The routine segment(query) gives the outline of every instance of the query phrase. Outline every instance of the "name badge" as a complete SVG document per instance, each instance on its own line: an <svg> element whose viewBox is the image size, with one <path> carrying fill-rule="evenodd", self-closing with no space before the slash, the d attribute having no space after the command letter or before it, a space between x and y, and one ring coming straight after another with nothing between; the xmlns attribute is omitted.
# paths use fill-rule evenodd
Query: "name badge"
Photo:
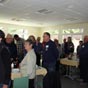
<svg viewBox="0 0 88 88"><path fill-rule="evenodd" d="M46 47L46 51L48 51L49 45L46 45L45 49Z"/></svg>
<svg viewBox="0 0 88 88"><path fill-rule="evenodd" d="M83 44L82 48L86 47L84 46Z"/></svg>

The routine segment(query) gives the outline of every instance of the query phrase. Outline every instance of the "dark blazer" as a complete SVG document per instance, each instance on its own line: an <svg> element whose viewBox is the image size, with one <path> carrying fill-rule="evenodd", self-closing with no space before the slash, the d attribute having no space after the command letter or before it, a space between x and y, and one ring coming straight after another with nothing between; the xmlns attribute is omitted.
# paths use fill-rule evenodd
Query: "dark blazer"
<svg viewBox="0 0 88 88"><path fill-rule="evenodd" d="M54 42L50 40L50 41L45 44L43 51L43 56L42 54L43 58L43 66L47 69L51 68L55 68L56 64L59 54L58 50Z"/></svg>
<svg viewBox="0 0 88 88"><path fill-rule="evenodd" d="M10 55L9 51L6 46L5 46L2 44L0 44L0 85L2 83L3 84L7 84L8 86L11 76L11 66Z"/></svg>
<svg viewBox="0 0 88 88"><path fill-rule="evenodd" d="M17 56L17 48L15 44L13 43L9 44L5 42L5 44L8 48L10 52L10 58L13 58L14 62L16 60Z"/></svg>

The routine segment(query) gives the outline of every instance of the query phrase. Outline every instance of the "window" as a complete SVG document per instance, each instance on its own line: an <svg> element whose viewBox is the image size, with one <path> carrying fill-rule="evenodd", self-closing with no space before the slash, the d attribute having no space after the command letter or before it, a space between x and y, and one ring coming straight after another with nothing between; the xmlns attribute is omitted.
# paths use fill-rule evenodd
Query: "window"
<svg viewBox="0 0 88 88"><path fill-rule="evenodd" d="M65 29L64 28L63 33L62 39L66 38L67 40L68 37L72 37L72 40L74 44L75 48L75 53L78 45L79 45L79 41L82 40L84 30L82 29Z"/></svg>
<svg viewBox="0 0 88 88"><path fill-rule="evenodd" d="M59 31L59 30L54 29L56 30L52 29L50 30L45 31L48 32L51 34L51 38L52 40L57 39L58 39Z"/></svg>
<svg viewBox="0 0 88 88"><path fill-rule="evenodd" d="M8 33L11 33L12 35L17 34L21 37L25 39L29 38L28 37L28 30L24 29L20 29L16 30L18 29L12 29L12 28L8 30Z"/></svg>
<svg viewBox="0 0 88 88"><path fill-rule="evenodd" d="M72 34L83 33L83 29L64 29L63 32L63 34Z"/></svg>

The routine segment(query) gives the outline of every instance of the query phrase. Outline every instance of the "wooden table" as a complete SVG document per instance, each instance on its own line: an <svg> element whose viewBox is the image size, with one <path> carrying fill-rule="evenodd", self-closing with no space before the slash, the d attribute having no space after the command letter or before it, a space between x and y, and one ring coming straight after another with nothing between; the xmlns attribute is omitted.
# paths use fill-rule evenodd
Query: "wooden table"
<svg viewBox="0 0 88 88"><path fill-rule="evenodd" d="M38 67L40 68L36 69L36 75L41 75L45 76L47 73L46 69L44 68ZM15 78L19 78L22 77L20 72L12 72L11 78L12 78L13 81Z"/></svg>
<svg viewBox="0 0 88 88"><path fill-rule="evenodd" d="M72 60L70 60L66 58L62 59L60 61L61 64L69 66L73 66L78 67L79 65L79 61L74 59Z"/></svg>
<svg viewBox="0 0 88 88"><path fill-rule="evenodd" d="M75 76L71 75L73 74L73 70L72 67L76 67L76 69L77 69L79 65L79 61L74 59L70 60L66 58L64 58L60 60L60 64L67 66L66 67L66 75L65 76L73 80L78 76L73 75Z"/></svg>

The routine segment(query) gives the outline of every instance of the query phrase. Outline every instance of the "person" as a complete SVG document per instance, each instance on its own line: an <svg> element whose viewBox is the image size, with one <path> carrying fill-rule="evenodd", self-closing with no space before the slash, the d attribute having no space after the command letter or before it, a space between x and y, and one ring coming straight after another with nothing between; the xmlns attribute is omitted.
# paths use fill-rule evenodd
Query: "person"
<svg viewBox="0 0 88 88"><path fill-rule="evenodd" d="M28 76L29 78L29 88L34 88L34 81L36 73L36 57L33 47L33 41L31 40L26 40L25 43L24 48L25 46L25 49L27 52L26 56L25 56L20 65L20 70L23 77Z"/></svg>
<svg viewBox="0 0 88 88"><path fill-rule="evenodd" d="M79 41L79 45L77 47L77 58L79 58L79 54L81 47L83 43L83 41Z"/></svg>
<svg viewBox="0 0 88 88"><path fill-rule="evenodd" d="M1 29L0 32L0 88L8 88L10 80L11 80L11 67L10 54L8 49L5 45L4 43L5 35L3 31Z"/></svg>
<svg viewBox="0 0 88 88"><path fill-rule="evenodd" d="M36 41L35 36L31 35L30 35L28 39L32 40L34 43L35 45Z"/></svg>
<svg viewBox="0 0 88 88"><path fill-rule="evenodd" d="M88 35L84 37L84 43L83 43L79 52L79 63L80 73L80 77L82 80L84 84L88 83Z"/></svg>
<svg viewBox="0 0 88 88"><path fill-rule="evenodd" d="M12 62L16 61L17 55L17 48L14 42L13 37L11 34L7 34L5 41L5 44L8 48L10 52L10 57Z"/></svg>
<svg viewBox="0 0 88 88"><path fill-rule="evenodd" d="M71 59L73 55L74 51L74 45L72 41L72 38L70 37L68 37L68 39L67 43L65 47L67 49L66 52L68 58Z"/></svg>
<svg viewBox="0 0 88 88"><path fill-rule="evenodd" d="M56 82L58 81L56 80L60 78L57 78L56 67L56 63L59 55L57 54L59 54L57 48L55 44L50 38L50 33L46 32L45 32L43 36L43 40L45 43L45 45L43 49L43 55L42 56L43 60L42 65L43 63L43 67L47 69L47 73L45 77L44 76L43 84L43 88L57 88L57 84L59 84L60 87L60 82Z"/></svg>
<svg viewBox="0 0 88 88"><path fill-rule="evenodd" d="M40 43L40 39L42 38L38 37L37 36L36 44L34 44L34 49L36 54L37 60L37 62L36 62L39 67L41 63L41 61L40 63L41 59L42 47L42 43Z"/></svg>
<svg viewBox="0 0 88 88"><path fill-rule="evenodd" d="M16 42L17 49L17 53L19 64L21 62L24 56L24 39L20 38L19 35L15 34L14 37L14 38Z"/></svg>
<svg viewBox="0 0 88 88"><path fill-rule="evenodd" d="M59 71L60 65L59 67L60 63L60 60L62 52L62 48L60 43L59 45L59 41L56 39L54 39L54 41L58 50L59 54L59 56L57 60L56 66L56 70Z"/></svg>
<svg viewBox="0 0 88 88"><path fill-rule="evenodd" d="M62 48L62 58L65 58L66 56L67 46L66 48L67 44L66 38L63 39Z"/></svg>
<svg viewBox="0 0 88 88"><path fill-rule="evenodd" d="M54 41L57 47L59 54L59 60L62 54L62 49L61 45L57 39L54 39Z"/></svg>

